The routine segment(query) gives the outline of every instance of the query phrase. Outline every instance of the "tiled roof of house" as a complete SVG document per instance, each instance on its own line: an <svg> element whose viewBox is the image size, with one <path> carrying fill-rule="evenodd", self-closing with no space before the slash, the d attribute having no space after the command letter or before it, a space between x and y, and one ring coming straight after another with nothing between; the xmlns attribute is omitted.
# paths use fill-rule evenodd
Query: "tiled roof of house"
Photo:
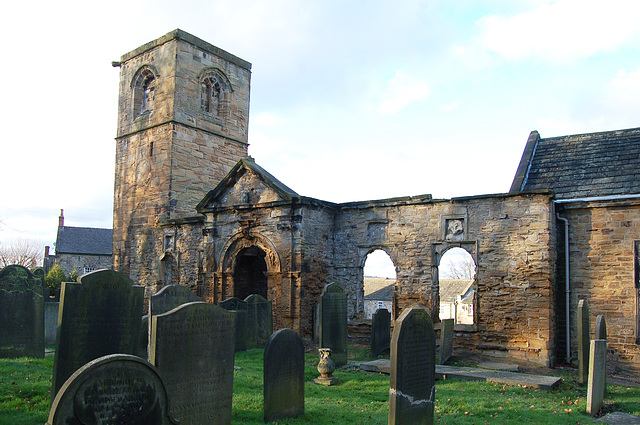
<svg viewBox="0 0 640 425"><path fill-rule="evenodd" d="M557 199L573 199L620 195L640 194L640 128L632 129L548 138L541 138L537 131L531 132L510 192L545 190L552 190Z"/></svg>
<svg viewBox="0 0 640 425"><path fill-rule="evenodd" d="M112 229L73 227L62 226L58 230L56 245L56 254L74 254L97 255L112 255Z"/></svg>
<svg viewBox="0 0 640 425"><path fill-rule="evenodd" d="M439 279L439 286L440 302L445 303L451 303L455 302L457 297L466 295L469 291L473 283L473 279Z"/></svg>

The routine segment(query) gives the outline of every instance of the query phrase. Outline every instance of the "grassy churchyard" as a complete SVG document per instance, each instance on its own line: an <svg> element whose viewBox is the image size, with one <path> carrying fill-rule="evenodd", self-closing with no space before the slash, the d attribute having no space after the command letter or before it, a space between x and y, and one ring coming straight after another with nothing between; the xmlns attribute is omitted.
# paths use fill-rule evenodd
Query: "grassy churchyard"
<svg viewBox="0 0 640 425"><path fill-rule="evenodd" d="M556 375L564 377L560 387L551 391L515 386L506 386L481 382L449 380L436 382L436 423L441 424L540 424L591 424L594 420L586 414L586 388L577 386L573 378L576 373L558 369ZM295 419L276 420L276 424L387 424L389 377L381 374L362 372L354 368L342 368L333 374L340 378L340 385L332 387L319 386L311 382L318 376L317 368L318 354L306 354L305 414ZM0 425L43 425L48 417L53 356L42 359L0 359ZM262 401L262 349L236 353L233 404L233 423L258 425L263 424ZM620 411L640 416L640 387L609 385L604 408L605 412ZM368 347L350 346L350 360L368 361Z"/></svg>

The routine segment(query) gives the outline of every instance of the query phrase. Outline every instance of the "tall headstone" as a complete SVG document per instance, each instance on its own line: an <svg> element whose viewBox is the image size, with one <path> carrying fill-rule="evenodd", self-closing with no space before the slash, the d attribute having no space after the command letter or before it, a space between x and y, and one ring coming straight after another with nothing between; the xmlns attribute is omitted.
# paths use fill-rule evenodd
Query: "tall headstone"
<svg viewBox="0 0 640 425"><path fill-rule="evenodd" d="M218 303L218 306L224 309L235 313L235 351L244 351L250 348L250 342L249 338L250 334L249 328L247 303L239 298L233 297Z"/></svg>
<svg viewBox="0 0 640 425"><path fill-rule="evenodd" d="M194 302L182 305L166 313L152 316L149 360L159 371L165 383L169 396L171 414L183 425L195 425L206 424L231 425L234 363L234 321L233 314L213 304L202 302Z"/></svg>
<svg viewBox="0 0 640 425"><path fill-rule="evenodd" d="M444 364L452 357L453 353L453 347L454 329L455 319L445 319L441 321L440 347L439 356L439 364Z"/></svg>
<svg viewBox="0 0 640 425"><path fill-rule="evenodd" d="M602 340L607 341L607 333L606 320L604 315L598 315L596 319L594 338L594 340ZM605 394L607 390L606 367L606 356L605 354L604 373L604 388Z"/></svg>
<svg viewBox="0 0 640 425"><path fill-rule="evenodd" d="M267 342L264 353L264 421L268 422L280 418L293 418L304 414L304 361L304 346L300 337L294 330L284 328L274 333Z"/></svg>
<svg viewBox="0 0 640 425"><path fill-rule="evenodd" d="M396 321L391 342L391 358L389 408L389 425L430 425L434 423L436 343L430 311L421 305L417 305L406 309Z"/></svg>
<svg viewBox="0 0 640 425"><path fill-rule="evenodd" d="M606 340L592 340L590 344L590 355L588 380L587 395L587 413L592 416L596 416L602 407L604 398L605 386Z"/></svg>
<svg viewBox="0 0 640 425"><path fill-rule="evenodd" d="M111 354L138 354L143 306L144 288L133 284L127 277L112 270L100 270L80 276L79 283L62 283L61 299L53 374L52 397L56 394L63 384L75 371L92 360Z"/></svg>
<svg viewBox="0 0 640 425"><path fill-rule="evenodd" d="M55 345L56 339L59 308L59 302L52 301L44 301L44 336L45 346L50 345ZM48 298L45 295L45 300Z"/></svg>
<svg viewBox="0 0 640 425"><path fill-rule="evenodd" d="M43 280L40 274L35 275L23 266L11 265L0 270L0 358L13 358L25 356L40 358L44 357L44 311Z"/></svg>
<svg viewBox="0 0 640 425"><path fill-rule="evenodd" d="M245 300L248 314L249 334L249 348L264 348L266 344L273 332L273 325L272 302L257 294L251 294Z"/></svg>
<svg viewBox="0 0 640 425"><path fill-rule="evenodd" d="M141 358L148 359L148 349L150 326L149 315L144 315L141 319L141 330L139 339L138 350L136 355Z"/></svg>
<svg viewBox="0 0 640 425"><path fill-rule="evenodd" d="M161 314L165 313L183 304L193 302L202 301L202 299L194 294L190 289L182 285L169 285L164 287L154 295L150 297L149 308L149 312L150 316Z"/></svg>
<svg viewBox="0 0 640 425"><path fill-rule="evenodd" d="M372 315L371 336L371 357L376 357L388 353L390 349L391 317L390 312L386 309L379 309Z"/></svg>
<svg viewBox="0 0 640 425"><path fill-rule="evenodd" d="M166 425L178 424L170 416L168 410L168 398L163 382L156 369L145 360L130 355L114 354L91 361L76 371L65 383L58 392L52 404L48 420L46 425L93 424L97 425L124 424Z"/></svg>
<svg viewBox="0 0 640 425"><path fill-rule="evenodd" d="M578 343L578 383L582 385L586 385L588 380L589 352L590 350L590 332L589 309L587 300L580 300L578 304L577 320L578 326L578 333L577 337Z"/></svg>
<svg viewBox="0 0 640 425"><path fill-rule="evenodd" d="M319 306L319 348L331 348L333 361L337 367L347 364L347 338L348 334L347 325L347 313L346 296L342 287L337 284L333 283L326 286L321 294Z"/></svg>

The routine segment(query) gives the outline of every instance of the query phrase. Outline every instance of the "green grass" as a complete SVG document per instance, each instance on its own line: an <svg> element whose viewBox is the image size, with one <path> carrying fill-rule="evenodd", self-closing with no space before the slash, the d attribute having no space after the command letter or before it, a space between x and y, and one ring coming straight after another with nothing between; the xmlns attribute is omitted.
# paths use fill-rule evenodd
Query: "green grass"
<svg viewBox="0 0 640 425"><path fill-rule="evenodd" d="M531 424L590 424L594 422L586 413L586 389L576 385L572 370L556 370L564 378L559 388L550 391L524 387L454 380L437 381L436 386L436 424L513 424L522 425L524 421ZM354 368L343 368L334 373L341 379L338 386L326 387L314 384L313 379L317 377L317 353L306 354L305 414L295 419L277 420L275 424L387 424L389 376L362 372ZM0 425L43 425L48 417L53 356L42 359L0 359ZM263 425L262 400L262 350L251 350L236 354L235 364L240 368L235 371L233 413L234 424ZM605 401L605 412L619 411L640 415L640 387L609 386ZM351 346L350 360L367 360L368 348Z"/></svg>

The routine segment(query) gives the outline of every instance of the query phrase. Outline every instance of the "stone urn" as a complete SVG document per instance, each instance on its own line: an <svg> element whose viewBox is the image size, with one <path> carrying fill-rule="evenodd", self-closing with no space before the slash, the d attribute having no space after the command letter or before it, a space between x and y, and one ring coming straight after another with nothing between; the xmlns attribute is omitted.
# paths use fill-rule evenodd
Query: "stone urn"
<svg viewBox="0 0 640 425"><path fill-rule="evenodd" d="M319 351L320 359L317 368L320 374L320 376L313 381L319 384L329 386L337 384L339 380L337 377L332 376L332 374L335 370L335 365L331 358L331 354L332 350L328 348L320 348Z"/></svg>

